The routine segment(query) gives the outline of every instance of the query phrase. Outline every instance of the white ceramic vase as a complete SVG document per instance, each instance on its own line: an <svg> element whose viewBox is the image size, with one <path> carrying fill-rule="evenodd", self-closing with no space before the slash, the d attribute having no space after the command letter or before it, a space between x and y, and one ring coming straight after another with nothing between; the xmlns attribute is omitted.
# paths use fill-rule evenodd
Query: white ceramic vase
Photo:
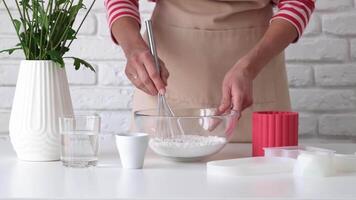
<svg viewBox="0 0 356 200"><path fill-rule="evenodd" d="M20 160L33 161L48 161L59 160L60 156L59 117L65 115L72 115L73 111L66 72L57 64L52 61L32 61L26 60L21 62L11 114L9 126L10 138L15 151Z"/></svg>

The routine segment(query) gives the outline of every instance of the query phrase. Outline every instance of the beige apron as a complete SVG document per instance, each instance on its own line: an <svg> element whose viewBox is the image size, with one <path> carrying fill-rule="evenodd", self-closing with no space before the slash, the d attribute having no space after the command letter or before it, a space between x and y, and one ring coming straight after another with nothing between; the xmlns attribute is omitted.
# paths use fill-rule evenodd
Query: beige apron
<svg viewBox="0 0 356 200"><path fill-rule="evenodd" d="M158 53L159 57L163 60L170 73L167 91L167 99L172 108L192 108L215 107L220 103L222 83L224 76L228 70L258 42L267 29L272 14L272 6L268 0L158 0L152 16L153 26ZM290 110L290 104L284 58L282 54L275 58L262 70L253 83L253 94L254 104L243 112L232 141L246 142L251 141L251 115L253 111L268 110ZM134 96L133 110L157 108L157 97L152 97L136 89Z"/></svg>

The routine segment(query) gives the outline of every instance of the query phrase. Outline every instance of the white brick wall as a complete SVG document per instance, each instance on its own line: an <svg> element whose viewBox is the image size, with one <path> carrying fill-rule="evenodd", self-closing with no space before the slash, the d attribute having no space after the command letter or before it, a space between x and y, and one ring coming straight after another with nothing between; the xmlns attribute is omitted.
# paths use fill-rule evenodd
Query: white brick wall
<svg viewBox="0 0 356 200"><path fill-rule="evenodd" d="M356 0L317 0L317 9L312 18L303 38L296 44L291 45L286 52L289 83L291 90L292 104L294 109L300 112L300 134L304 137L345 137L356 136L356 8ZM71 85L71 92L74 106L77 112L97 112L103 117L103 130L110 132L122 132L128 130L131 119L130 108L133 90L131 84L124 75L125 59L122 51L111 42L106 23L106 16L102 1L98 0L93 11L84 25L78 40L74 43L71 54L85 58L92 62L97 70L96 74L84 69L76 72L69 62L67 66L68 79ZM22 57L21 53L16 53L10 57L4 54L0 54L0 133L7 132L8 121L17 77L19 61ZM0 49L10 47L17 42L7 16L2 5L0 3ZM145 1L141 1L142 18L148 18L155 4ZM8 1L11 8L15 8L12 1Z"/></svg>

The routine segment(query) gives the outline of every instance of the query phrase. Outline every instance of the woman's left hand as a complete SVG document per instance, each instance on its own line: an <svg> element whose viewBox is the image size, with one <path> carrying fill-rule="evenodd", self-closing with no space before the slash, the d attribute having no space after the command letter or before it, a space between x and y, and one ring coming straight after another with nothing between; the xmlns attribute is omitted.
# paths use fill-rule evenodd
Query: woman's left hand
<svg viewBox="0 0 356 200"><path fill-rule="evenodd" d="M257 44L229 70L224 79L222 89L222 98L221 103L216 113L222 115L220 114L231 112L231 119L228 128L227 133L231 133L237 124L239 118L243 110L252 105L253 101L253 80L267 63L274 57L281 53L286 47L298 37L298 33L293 24L283 19L274 19L271 23L265 34Z"/></svg>
<svg viewBox="0 0 356 200"><path fill-rule="evenodd" d="M231 133L237 124L237 122L240 117L243 110L252 105L253 101L253 76L249 73L248 68L249 70L248 64L242 60L240 60L229 70L225 76L222 86L222 99L219 107L218 108L218 115L221 114L231 112L231 117L230 122L228 126L227 133Z"/></svg>
<svg viewBox="0 0 356 200"><path fill-rule="evenodd" d="M281 19L275 19L270 25L263 37L256 45L231 68L225 76L223 83L221 104L218 109L218 113L222 114L231 110L239 116L243 110L252 105L253 101L252 84L253 80L267 63L274 57L280 53L292 42L298 37L298 33L293 25L288 21Z"/></svg>
<svg viewBox="0 0 356 200"><path fill-rule="evenodd" d="M243 61L239 61L229 70L225 76L222 86L222 98L221 103L218 109L219 113L223 113L227 112L231 110L241 113L243 110L252 105L253 101L253 76L249 73L248 69L248 65Z"/></svg>
<svg viewBox="0 0 356 200"><path fill-rule="evenodd" d="M230 111L234 111L238 119L240 117L240 113L246 108L252 105L253 102L252 89L253 76L249 73L248 69L249 69L247 62L242 59L236 63L226 74L223 82L222 89L222 97L220 105L218 109L219 114L225 113Z"/></svg>

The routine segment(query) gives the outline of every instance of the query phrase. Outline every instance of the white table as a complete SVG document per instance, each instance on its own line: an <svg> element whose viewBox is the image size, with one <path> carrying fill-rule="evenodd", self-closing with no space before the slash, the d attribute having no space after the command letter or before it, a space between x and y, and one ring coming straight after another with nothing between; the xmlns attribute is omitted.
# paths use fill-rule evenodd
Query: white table
<svg viewBox="0 0 356 200"><path fill-rule="evenodd" d="M289 174L283 174L254 177L220 177L207 175L205 163L177 163L161 159L149 152L147 153L144 170L124 170L120 166L117 154L113 149L106 146L101 158L101 165L95 168L77 169L63 167L60 162L25 162L17 160L8 139L0 139L0 199L356 199L356 174L318 179L295 179ZM211 159L222 159L248 156L250 152L250 144L230 144L222 151ZM356 144L348 144L347 150L356 151ZM344 144L332 144L333 148L345 148Z"/></svg>

